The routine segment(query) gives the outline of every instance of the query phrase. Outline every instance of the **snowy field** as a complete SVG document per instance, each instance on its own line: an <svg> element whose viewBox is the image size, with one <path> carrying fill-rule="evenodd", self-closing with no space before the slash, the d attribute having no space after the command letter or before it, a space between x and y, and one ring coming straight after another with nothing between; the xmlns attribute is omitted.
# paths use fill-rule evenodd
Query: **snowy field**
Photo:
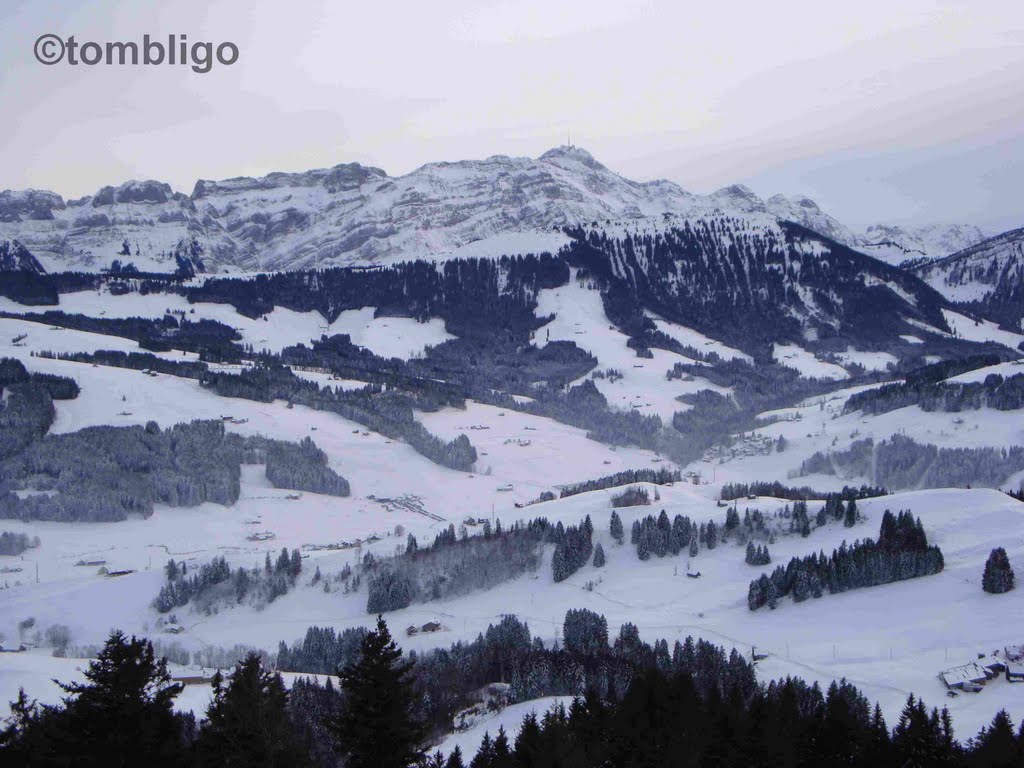
<svg viewBox="0 0 1024 768"><path fill-rule="evenodd" d="M693 363L692 359L660 349L652 349L653 358L640 358L627 344L629 337L614 328L605 314L600 293L580 285L576 279L571 279L565 287L541 290L536 311L538 316L556 315L553 320L536 331L534 344L540 345L557 340L570 341L597 358L599 371L614 369L621 374L622 378L593 378L594 382L611 407L621 410L635 410L645 415L658 415L665 424L671 423L673 413L686 410L691 407L678 401L677 397L704 389L725 393L730 391L697 376L690 380L668 380L666 374L676 362ZM718 352L724 356L741 354L720 344L704 345L710 340L691 330L673 325L671 329L676 338L695 347Z"/></svg>
<svg viewBox="0 0 1024 768"><path fill-rule="evenodd" d="M136 317L159 318L170 312L194 321L201 319L216 320L237 330L240 334L242 343L250 345L255 349L278 353L286 347L301 343L308 344L324 335L349 334L355 344L366 347L380 356L406 359L421 354L428 345L435 345L454 337L445 331L443 321L435 318L424 324L410 318L383 317L374 318L375 307L345 311L331 325L317 312L299 312L277 307L262 317L254 319L240 314L229 304L203 303L190 304L184 297L172 294L147 294L131 293L120 296L101 290L62 294L57 307L30 308L0 296L0 310L15 313L55 310L101 318L119 318ZM121 345L106 345L104 349L122 349Z"/></svg>
<svg viewBox="0 0 1024 768"><path fill-rule="evenodd" d="M34 351L138 350L129 340L4 319L0 321L0 355L20 358L30 370L73 377L83 390L76 400L57 402L56 434L99 424L125 425L232 417L228 430L294 440L311 436L353 488L345 499L271 488L260 467L243 467L242 498L230 509L209 503L191 509L158 507L150 518L103 524L3 521L0 528L40 537L42 544L18 557L0 557L0 629L5 647L18 642L18 623L32 616L38 629L66 623L76 645L100 643L112 627L180 643L190 650L241 643L273 651L281 640L293 643L313 624L341 629L369 625L365 590L355 594L329 593L308 583L314 569L333 574L370 552L386 556L405 546L396 525L428 545L439 529L471 517L500 518L504 524L539 516L573 525L589 514L609 559L604 570L588 565L559 585L551 579L549 547L537 573L455 600L418 604L387 616L392 628L438 620L443 631L399 639L403 647L420 651L473 638L505 613L516 613L545 643L559 639L566 609L586 607L606 615L613 636L624 621L634 622L647 641L698 636L748 654L754 646L770 655L757 666L761 680L793 674L823 684L844 676L881 704L891 724L911 690L932 705L949 704L960 736L971 736L1001 707L1024 718L1024 687L994 680L981 693L948 699L936 676L941 670L1010 644L1024 643L1024 589L995 597L981 592L980 575L990 549L1003 545L1019 575L1024 572L1024 506L995 490L937 490L902 493L858 504L866 519L851 531L833 523L805 539L787 535L771 546L773 565L856 538L875 537L883 510L909 509L921 517L931 541L943 549L947 570L936 576L752 612L746 606L747 584L763 570L743 563L743 548L727 543L690 561L686 555L640 562L631 546L615 547L608 533L612 489L517 509L546 490L628 469L673 466L651 452L588 441L584 431L545 419L478 403L416 415L431 432L448 440L465 433L479 451L474 472L457 472L433 464L408 447L331 413L217 396L188 379L32 357ZM842 450L859 438L883 439L899 433L943 447L1024 445L1024 413L986 410L928 414L915 406L876 416L841 412L848 397L873 385L849 388L761 416L778 421L740 438L733 452L687 466L700 473L701 483L660 487L654 505L620 510L624 524L658 511L723 522L725 510L715 504L723 482L773 480L831 491L849 480L826 476L786 479L814 451ZM535 343L568 339L599 358L599 369L618 368L624 378L594 380L612 405L671 418L681 394L714 387L704 380L668 381L665 374L682 356L655 349L653 359L638 358L619 331L609 330L599 294L572 281L564 288L541 291L538 314L558 314L536 333ZM244 605L209 616L181 608L182 636L163 635L151 603L163 581L161 569L169 556L196 565L222 554L233 565L255 565L284 548L374 537L380 540L347 550L308 551L297 587L260 611ZM247 320L225 305L195 305L197 315L211 311L270 349L340 331L380 354L410 357L448 337L439 321L423 324L404 318L373 318L372 307L345 314L325 332L320 315L273 316L270 322ZM49 678L74 679L84 661L51 658L45 647L22 654L0 654L0 698L13 699L20 685L45 702L58 694ZM134 297L150 301L120 304L122 298L74 293L61 308L110 316L161 315L175 297ZM524 713L548 708L550 699L515 706L448 738L443 749L459 744L468 757L484 733L504 725L511 739ZM846 372L797 346L775 347L778 359L808 375L846 378ZM693 331L656 318L657 326L685 344L726 356L739 353ZM1018 363L1006 363L955 377L967 382L1024 371ZM201 711L209 697L208 687L190 686L178 706ZM135 573L110 579L77 562L98 560ZM362 384L314 372L298 373L319 383L351 388ZM887 359L850 350L845 361L883 366ZM738 503L772 513L786 502L762 498ZM970 322L956 332L1005 333ZM247 541L254 530L274 533L271 541ZM780 436L788 446L781 453L773 448ZM688 569L701 571L700 579L685 578ZM176 351L165 357L195 359Z"/></svg>
<svg viewBox="0 0 1024 768"><path fill-rule="evenodd" d="M848 372L840 366L817 359L814 354L795 344L786 345L775 343L773 347L772 358L780 364L798 371L803 377L840 380L849 378Z"/></svg>
<svg viewBox="0 0 1024 768"><path fill-rule="evenodd" d="M1016 350L1024 340L1024 335L1000 329L995 323L985 320L975 321L963 315L950 310L943 310L943 315L954 334L963 339L976 342L993 341Z"/></svg>
<svg viewBox="0 0 1024 768"><path fill-rule="evenodd" d="M892 720L911 690L931 704L949 704L960 734L973 734L1001 706L1017 718L1024 716L1024 691L999 679L979 693L947 700L936 675L943 669L1022 640L1024 625L1015 620L1024 608L1024 591L995 596L982 593L979 575L991 547L1005 546L1018 573L1024 566L1024 506L999 492L943 490L900 494L859 504L866 520L851 531L834 522L808 537L783 536L771 548L774 563L837 546L843 540L875 535L883 510L909 509L922 518L931 541L943 549L947 569L939 575L795 604L785 599L776 611L749 612L746 605L747 584L763 570L743 563L743 548L729 543L699 555L639 561L632 546L615 547L606 529L611 508L607 492L594 492L544 504L528 511L569 524L590 513L609 560L601 570L588 565L562 584L552 582L548 552L539 571L491 590L440 603L428 603L387 614L393 628L435 619L445 627L440 633L400 639L403 647L420 649L471 639L506 612L527 620L533 633L548 642L560 636L562 619L569 608L586 607L606 615L613 635L623 621L634 621L645 639L683 639L688 633L750 653L753 646L770 657L758 665L761 679L794 674L825 685L834 678L847 677L880 703ZM30 584L3 592L0 617L9 637L15 622L33 614L42 627L52 620L70 624L77 637L100 637L111 623L133 632L152 627L156 617L146 606L161 582L155 569L112 580L86 576L54 583ZM343 628L368 624L364 594L342 595L303 585L259 612L242 607L209 617L178 611L188 631L174 639L189 647L245 643L273 649L279 640L296 641L310 623ZM620 509L627 530L634 519L662 508L700 520L724 516L711 498L710 487L679 485L662 489L658 506ZM0 655L0 694L13 697L19 684L42 688L66 661L26 669L23 655ZM347 555L333 553L315 560L324 572L341 567ZM762 498L739 503L769 512L782 508L782 501ZM399 542L392 537L374 545L376 551L386 551ZM236 544L241 531L224 522L223 530ZM686 579L686 569L700 570L701 579ZM225 549L230 561L245 556ZM272 526L274 519L264 506L265 521ZM893 605L901 607L898 621L892 616ZM102 600L103 617L92 615ZM207 537L221 535L214 526Z"/></svg>
<svg viewBox="0 0 1024 768"><path fill-rule="evenodd" d="M445 330L443 321L434 317L426 323L421 323L411 318L397 317L374 317L375 308L368 307L363 309L343 311L330 326L329 335L341 333L350 335L353 343L369 349L377 355L387 358L397 357L407 360L423 353L427 346L434 346L455 337Z"/></svg>

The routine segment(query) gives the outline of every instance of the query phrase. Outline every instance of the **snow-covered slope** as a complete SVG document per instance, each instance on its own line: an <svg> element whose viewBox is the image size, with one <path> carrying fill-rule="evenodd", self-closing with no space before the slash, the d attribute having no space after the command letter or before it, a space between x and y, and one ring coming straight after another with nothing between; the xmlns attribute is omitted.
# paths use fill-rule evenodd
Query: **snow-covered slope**
<svg viewBox="0 0 1024 768"><path fill-rule="evenodd" d="M836 352L846 351L849 343L858 348L907 345L902 336L914 332L912 321L947 330L941 311L943 297L909 273L880 262L797 224L781 221L768 213L747 213L742 215L690 217L662 216L572 230L577 240L563 252L568 260L611 284L607 299L620 319L636 313L635 305L748 352L767 350L769 343L814 343L827 339Z"/></svg>
<svg viewBox="0 0 1024 768"><path fill-rule="evenodd" d="M952 301L965 303L1006 324L1018 326L1024 314L1024 228L1008 231L953 254L943 259L917 266L914 271L928 283Z"/></svg>
<svg viewBox="0 0 1024 768"><path fill-rule="evenodd" d="M786 600L777 611L749 612L745 599L748 582L762 571L744 564L742 548L732 543L699 554L691 565L684 556L640 562L632 546L613 546L608 531L611 490L594 491L524 509L516 507L559 485L635 468L672 466L652 452L589 441L584 431L543 418L470 401L466 406L417 415L431 433L447 438L469 433L480 453L475 472L458 472L432 464L403 443L385 438L328 411L217 396L190 379L34 357L39 350L137 349L135 342L0 318L0 356L17 356L30 370L74 377L83 390L76 400L57 402L56 433L98 424L124 425L231 416L227 430L296 440L310 435L352 484L352 497L340 498L272 489L258 466L243 469L240 500L232 507L158 508L150 518L106 524L3 520L3 528L41 537L42 545L3 562L19 569L1 577L11 588L0 593L0 633L17 640L19 623L32 616L41 630L58 623L70 626L75 644L99 643L111 627L160 636L150 604L162 581L160 566L171 555L198 564L222 554L234 565L261 563L269 551L379 535L380 540L353 551L310 551L305 569L334 573L367 553L389 555L404 544L396 525L428 542L438 529L467 517L500 517L504 524L540 515L572 525L589 513L609 559L603 571L588 565L562 583L552 581L549 550L536 574L455 599L414 605L387 615L392 627L437 620L443 631L400 639L405 648L419 651L473 638L503 614L515 613L546 643L558 638L566 609L586 607L606 615L612 628L633 621L645 639L683 639L688 633L749 653L753 645L771 655L757 667L761 679L793 675L824 684L844 675L881 703L890 722L911 691L938 705L946 700L936 672L1020 639L1021 589L1004 596L985 595L978 584L985 559L993 546L1005 546L1019 573L1024 566L1024 506L993 490L937 490L897 494L858 503L867 520L850 531L833 523L807 537L781 536L771 547L774 563L838 546L841 540L874 536L883 510L911 509L946 555L946 571L936 576L794 604ZM946 446L1013 445L1024 441L1021 412L926 413L915 407L873 417L842 411L846 390L768 415L781 419L737 441L736 454L693 463L704 483L660 487L657 505L619 510L625 524L662 508L701 521L725 517L716 500L723 481L781 480L814 450L841 450L857 438L905 435ZM365 593L326 592L304 576L294 590L260 610L242 605L208 616L185 607L177 615L186 632L173 638L190 650L243 643L272 651L280 641L293 642L312 624L340 629L369 623ZM653 413L694 382L667 382L664 371L679 355L655 349L655 358L637 358L618 331L609 328L598 293L574 278L566 286L541 291L538 310L557 314L535 337L569 338L597 355L602 367L621 366L624 379L597 383L607 396L650 396ZM0 654L0 695L12 700L20 685L45 700L54 692L49 677L73 678L68 662L48 659L41 650L27 654ZM1024 713L1016 688L998 679L977 696L949 699L960 735L971 735L1002 706L1018 718ZM246 327L229 306L196 304L197 316L209 312L256 335L263 324L272 347L317 331L317 315L277 314ZM174 296L111 297L86 292L62 296L63 307L98 314L160 313ZM659 329L691 346L741 356L691 329L658 317ZM464 734L467 752L481 731L512 726L527 706L497 717ZM77 561L98 559L137 572L115 579L105 578ZM832 475L791 480L828 491L846 481ZM779 348L783 361L818 366L801 349ZM743 454L757 436L776 446L781 435L788 448ZM771 514L787 502L761 498L739 503ZM278 537L273 541L247 541L252 519ZM354 331L367 323L370 314L345 316ZM699 580L685 578L690 565L703 573ZM409 335L409 344L431 340Z"/></svg>

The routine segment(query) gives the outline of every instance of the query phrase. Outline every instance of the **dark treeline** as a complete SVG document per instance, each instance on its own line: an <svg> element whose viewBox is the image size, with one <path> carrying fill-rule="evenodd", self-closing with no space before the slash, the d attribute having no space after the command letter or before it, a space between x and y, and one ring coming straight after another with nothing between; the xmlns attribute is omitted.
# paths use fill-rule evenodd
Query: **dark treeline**
<svg viewBox="0 0 1024 768"><path fill-rule="evenodd" d="M674 413L673 427L692 443L691 452L696 451L696 457L715 444L728 444L734 434L755 429L758 425L757 414L791 405L812 396L824 394L851 383L805 378L796 370L768 361L754 365L738 358L719 362L715 366L677 362L668 374L669 378L680 378L687 375L706 379L717 385L732 388L732 395L724 395L716 391L705 389L680 397L692 408Z"/></svg>
<svg viewBox="0 0 1024 768"><path fill-rule="evenodd" d="M667 485L681 480L681 473L677 470L671 470L666 468L654 469L645 468L634 470L627 470L610 475L562 487L560 493L560 498L565 498L582 493L635 483L649 483L661 485Z"/></svg>
<svg viewBox="0 0 1024 768"><path fill-rule="evenodd" d="M56 416L49 385L42 380L31 378L19 379L19 373L25 373L19 361L5 359L0 361L0 396L0 462L9 457L14 456L46 435ZM0 499L6 489L0 472Z"/></svg>
<svg viewBox="0 0 1024 768"><path fill-rule="evenodd" d="M425 764L427 768L588 768L611 766L776 766L904 768L910 766L939 766L985 768L1019 766L1024 756L1024 728L1018 733L1005 711L1000 711L989 725L964 746L954 738L950 711L930 709L911 694L891 732L877 704L873 709L865 696L846 680L831 683L826 692L795 677L771 682L746 699L736 696L701 696L689 674L652 669L634 679L621 698L609 701L591 694L539 715L526 716L514 741L502 730L486 735L475 757L436 754Z"/></svg>
<svg viewBox="0 0 1024 768"><path fill-rule="evenodd" d="M386 559L368 558L362 567L367 581L367 613L378 613L403 608L415 603L453 598L478 590L488 589L537 569L541 561L541 547L551 531L549 522L543 518L502 529L500 520L494 532L486 525L482 536L456 538L454 525L429 548L410 547L405 554Z"/></svg>
<svg viewBox="0 0 1024 768"><path fill-rule="evenodd" d="M268 551L264 567L232 569L223 557L218 557L189 574L186 564L170 560L165 569L166 581L152 605L159 613L167 613L190 604L197 612L209 615L216 613L222 608L228 608L245 603L260 608L287 593L295 583L302 570L302 559L299 550L295 549L290 554L284 547L276 560L272 562Z"/></svg>
<svg viewBox="0 0 1024 768"><path fill-rule="evenodd" d="M854 441L846 451L818 452L801 462L800 475L819 473L847 477L868 477L875 483L893 489L955 487L998 487L1011 475L1024 469L1024 446L1013 446L1006 448L985 447L973 448L940 448L932 444L921 444L904 435L895 434L877 444L870 438Z"/></svg>
<svg viewBox="0 0 1024 768"><path fill-rule="evenodd" d="M235 373L213 372L203 363L167 360L147 353L130 353L103 351L92 354L80 353L53 356L62 359L141 370L147 370L200 380L202 385L222 396L269 402L279 399L320 410L331 410L387 437L403 440L431 461L457 469L469 471L476 459L476 451L465 436L446 442L430 434L415 417L414 410L435 411L444 406L463 407L465 401L452 387L440 382L402 377L402 389L370 385L360 390L324 387L295 375L289 368L277 362L274 356L262 355L257 366ZM321 341L320 348L349 348L357 350L345 335ZM370 358L379 359L367 352Z"/></svg>
<svg viewBox="0 0 1024 768"><path fill-rule="evenodd" d="M124 520L131 514L150 515L156 502L173 506L192 506L208 501L230 506L239 498L240 452L227 441L222 422L192 422L163 430L153 421L145 427L91 427L72 433L48 435L31 443L20 453L0 463L0 487L9 491L0 495L0 516L9 518L97 522ZM46 492L20 498L10 490L18 488Z"/></svg>
<svg viewBox="0 0 1024 768"><path fill-rule="evenodd" d="M29 373L22 362L14 358L0 358L0 393L6 388L16 384L29 385L35 388L43 390L54 400L68 400L75 399L81 393L76 381L70 378L46 373Z"/></svg>
<svg viewBox="0 0 1024 768"><path fill-rule="evenodd" d="M300 344L282 349L281 360L289 364L324 369L345 378L351 378L418 391L442 390L477 399L492 397L496 390L533 396L532 386L542 382L550 383L558 391L570 382L584 375L596 365L597 360L574 344L564 341L530 344L530 336L509 338L501 329L493 329L494 335L488 338L458 337L428 348L424 357L405 360L398 358L384 358L353 344L345 333L324 337L308 346Z"/></svg>
<svg viewBox="0 0 1024 768"><path fill-rule="evenodd" d="M342 497L350 495L350 484L329 467L327 455L313 443L309 437L305 437L298 444L278 440L270 441L266 451L266 476L276 488L284 488Z"/></svg>
<svg viewBox="0 0 1024 768"><path fill-rule="evenodd" d="M383 313L397 314L420 319L441 317L450 333L461 337L490 336L496 333L524 336L540 324L534 313L538 290L565 285L570 275L565 260L545 254L487 259L458 259L439 264L423 261L408 262L378 269L337 268L305 272L288 272L259 275L255 278L215 278L183 291L190 301L228 303L247 316L257 317L279 306L298 311L317 311L329 322L333 322L343 310L373 306Z"/></svg>
<svg viewBox="0 0 1024 768"><path fill-rule="evenodd" d="M22 691L0 733L0 757L6 766L133 765L141 754L152 768L195 766L318 766L324 768L597 768L612 766L712 765L721 766L948 766L952 768L1008 768L1024 761L1024 727L1019 734L1003 710L966 745L955 740L950 712L931 709L911 694L893 730L862 693L846 681L832 682L826 692L795 677L758 685L751 665L738 655L689 637L670 652L666 643L642 644L633 625L624 625L613 647L594 640L607 634L601 616L578 610L566 616L565 647L548 651L533 640L527 627L510 616L471 643L404 659L383 621L361 637L357 655L339 671L340 686L300 679L289 692L279 674L265 671L257 654L247 655L226 678L217 673L213 681L213 697L202 721L173 711L174 700L182 691L148 641L114 633L78 683L60 685L66 695L58 705L37 706ZM472 692L512 674L511 692L532 693L519 672L527 669L540 687L577 697L570 706L527 716L514 742L502 731L485 736L477 755L428 755L428 747L450 730L453 714L473 700Z"/></svg>
<svg viewBox="0 0 1024 768"><path fill-rule="evenodd" d="M939 382L958 375L974 370L995 365L1005 360L1007 354L1005 350L998 352L988 352L950 358L909 370L904 375L905 383L912 385L919 385Z"/></svg>
<svg viewBox="0 0 1024 768"><path fill-rule="evenodd" d="M756 545L752 542L748 542L745 554L745 563L749 565L762 566L770 564L771 560L769 550L767 545Z"/></svg>
<svg viewBox="0 0 1024 768"><path fill-rule="evenodd" d="M1016 255L1007 259L1000 270L995 259L987 264L972 264L970 259L952 268L944 279L954 283L975 280L989 284L991 288L982 299L964 302L960 305L961 309L973 315L994 320L1003 328L1016 332L1021 329L1021 322L1024 317L1024 276L1018 249ZM1019 236L1019 229L1009 234ZM1018 350L1024 351L1019 344Z"/></svg>
<svg viewBox="0 0 1024 768"><path fill-rule="evenodd" d="M985 408L1006 411L1024 409L1024 372L1005 378L1001 374L990 373L981 382L908 382L889 384L879 388L858 393L850 397L844 406L844 413L857 411L877 415L915 404L925 411L957 412Z"/></svg>
<svg viewBox="0 0 1024 768"><path fill-rule="evenodd" d="M677 514L671 522L663 509L657 518L650 514L642 519L634 521L631 528L630 540L636 547L638 558L643 561L648 560L652 555L660 558L669 555L678 555L681 551L696 554L695 550L700 543L704 543L710 549L714 549L718 542L717 526L713 522L708 526L701 524L698 528L688 517Z"/></svg>
<svg viewBox="0 0 1024 768"><path fill-rule="evenodd" d="M143 295L160 292L181 291L179 284L191 276L184 272L168 273L147 273L136 270L126 273L123 269L112 272L67 272L41 273L25 270L5 272L4 280L0 281L0 295L27 306L58 306L60 294L99 289L108 285L112 294L137 292ZM4 243L0 243L0 255L4 249Z"/></svg>
<svg viewBox="0 0 1024 768"><path fill-rule="evenodd" d="M401 390L370 385L360 390L325 387L297 376L273 355L262 354L256 367L236 374L210 371L202 362L165 359L149 353L102 351L91 354L83 353L52 355L58 358L143 371L148 370L201 381L204 386L225 397L238 397L266 402L281 398L314 409L332 411L393 439L404 439L424 456L434 462L457 469L469 470L475 460L475 452L465 436L446 443L433 436L415 419L414 410L435 411L445 406L463 407L466 401L452 387L441 382L400 375ZM296 354L296 349L307 349L301 346L286 349L283 358L295 365L323 368L366 379L367 368L349 371L328 365L323 357L312 359ZM347 336L336 336L313 345L317 350L344 349L371 360L381 360L375 355L352 345ZM377 376L393 384L394 378Z"/></svg>
<svg viewBox="0 0 1024 768"><path fill-rule="evenodd" d="M16 532L4 531L0 533L0 555L15 556L19 555L28 549L39 545L38 537L32 538L26 534L21 532Z"/></svg>
<svg viewBox="0 0 1024 768"><path fill-rule="evenodd" d="M61 360L142 371L147 370L179 377L200 380L208 370L206 363L181 360L171 360L146 352L127 352L112 350L100 350L92 353L81 352L65 353L56 353L45 351L35 353L37 357Z"/></svg>
<svg viewBox="0 0 1024 768"><path fill-rule="evenodd" d="M13 318L76 330L131 339L137 341L144 349L161 352L176 349L195 352L208 359L231 361L239 361L244 351L236 342L242 337L235 329L217 321L206 319L192 321L169 314L159 319L138 317L122 318L99 318L53 310L42 313L16 314L0 311L0 318Z"/></svg>
<svg viewBox="0 0 1024 768"><path fill-rule="evenodd" d="M318 674L334 674L338 669L349 665L358 659L362 642L367 633L366 627L349 628L337 633L333 628L323 628L311 625L307 630L303 639L290 646L281 640L277 652L276 665L279 670Z"/></svg>
<svg viewBox="0 0 1024 768"><path fill-rule="evenodd" d="M554 538L556 545L551 561L553 577L555 582L561 582L573 575L589 561L593 552L593 526L589 513L583 522L576 526L570 526L563 529L561 521L554 529Z"/></svg>
<svg viewBox="0 0 1024 768"><path fill-rule="evenodd" d="M863 499L886 495L888 491L883 488L875 488L864 485L858 488L845 486L838 492L820 492L806 486L792 487L784 485L778 481L757 481L749 483L736 483L732 482L724 484L720 493L720 499L727 501L748 497L762 496L796 501L800 500L805 501L835 497L842 500Z"/></svg>
<svg viewBox="0 0 1024 768"><path fill-rule="evenodd" d="M229 506L239 498L241 464L267 462L275 486L347 496L349 483L325 464L326 456L308 439L299 445L263 438L227 434L223 421L196 421L163 429L152 420L143 427L96 426L71 433L37 436L43 425L32 431L33 438L17 454L0 459L0 518L101 522L124 520L130 515L151 515L154 503L177 507L212 502ZM16 384L6 410L0 410L0 432L4 416L19 400ZM15 490L36 492L21 498ZM53 407L47 396L43 404Z"/></svg>
<svg viewBox="0 0 1024 768"><path fill-rule="evenodd" d="M440 407L449 404L461 405L468 398L494 406L545 417L586 430L593 439L612 444L633 445L661 451L674 457L682 455L683 441L665 429L657 416L646 416L634 411L614 410L590 379L570 388L568 384L594 368L598 361L569 342L555 341L536 346L519 339L512 341L498 335L489 339L456 338L429 349L424 359L384 359L352 344L348 335L337 335L304 345L286 348L279 359L287 364L326 370L338 376L371 382L414 394L418 400ZM527 395L530 400L518 403L511 394Z"/></svg>
<svg viewBox="0 0 1024 768"><path fill-rule="evenodd" d="M202 385L220 395L269 402L278 399L320 410L331 411L392 439L403 440L422 455L438 464L465 471L471 470L477 458L476 450L464 434L451 441L444 441L431 434L415 417L414 410L435 410L442 405L465 405L462 401L422 397L406 392L385 390L378 386L369 386L358 390L324 387L296 376L288 367L278 364L262 364L235 374L208 372L203 378Z"/></svg>
<svg viewBox="0 0 1024 768"><path fill-rule="evenodd" d="M778 312L779 307L827 306L831 322L812 319L821 339L836 337L854 339L865 349L913 330L900 314L904 302L883 287L864 284L863 274L871 274L883 283L894 283L913 296L916 318L945 329L941 296L904 273L830 241L827 256L811 256L798 245L817 236L796 224L784 223L779 233L748 229L742 221L727 216L712 219L681 222L679 226L657 232L610 234L595 228L570 230L575 239L563 253L572 265L586 269L609 294L610 319L628 331L642 323L643 309L708 334L764 360L770 359L770 344L787 338L803 344L805 328L795 314ZM808 301L795 294L797 287L814 299ZM844 297L838 305L834 298L837 293Z"/></svg>
<svg viewBox="0 0 1024 768"><path fill-rule="evenodd" d="M554 644L532 634L528 625L513 616L505 616L470 643L463 642L410 656L415 662L412 671L414 698L413 711L432 739L442 738L450 729L454 714L478 702L480 689L497 682L507 683L502 703L509 704L552 695L581 695L590 690L612 699L624 692L638 675L648 668L690 674L701 695L723 695L734 688L747 697L757 688L752 665L738 653L689 636L671 646L663 639L651 646L640 639L636 625L624 623L614 638L610 638L605 617L584 609L567 612L561 634ZM279 670L311 673L330 673L358 658L358 643L367 631L361 628L338 634L312 627L303 642L277 658Z"/></svg>
<svg viewBox="0 0 1024 768"><path fill-rule="evenodd" d="M545 541L554 540L555 530L543 517L524 524L518 523L503 530L499 520L494 530L487 523L482 535L456 537L454 525L437 535L433 546L420 548L414 537L409 537L406 553L383 559L367 556L356 575L364 577L367 583L367 612L376 614L405 608L411 604L453 598L473 591L491 588L498 584L536 570L540 563L542 546Z"/></svg>
<svg viewBox="0 0 1024 768"><path fill-rule="evenodd" d="M665 427L657 414L645 415L634 409L627 411L613 409L592 379L588 379L566 391L554 386L540 386L530 392L531 401L521 404L511 402L503 405L529 414L546 417L565 424L586 430L588 438L611 445L633 445L659 453L681 464L699 456L688 441L674 430Z"/></svg>
<svg viewBox="0 0 1024 768"><path fill-rule="evenodd" d="M620 508L635 506L643 506L650 505L651 501L650 495L646 489L642 487L628 487L611 496L611 502L613 507Z"/></svg>
<svg viewBox="0 0 1024 768"><path fill-rule="evenodd" d="M73 379L46 373L29 373L20 360L13 358L0 358L0 391L15 384L32 384L46 390L52 399L75 399L80 392L77 384Z"/></svg>
<svg viewBox="0 0 1024 768"><path fill-rule="evenodd" d="M820 598L826 590L831 594L939 573L944 569L944 559L938 546L929 546L920 520L902 510L896 518L886 509L881 523L878 541L866 539L849 546L844 542L830 557L823 553L792 559L786 567L778 566L770 576L764 574L750 583L747 606L753 611L767 605L774 610L782 596L792 595L795 602L801 602L810 597Z"/></svg>

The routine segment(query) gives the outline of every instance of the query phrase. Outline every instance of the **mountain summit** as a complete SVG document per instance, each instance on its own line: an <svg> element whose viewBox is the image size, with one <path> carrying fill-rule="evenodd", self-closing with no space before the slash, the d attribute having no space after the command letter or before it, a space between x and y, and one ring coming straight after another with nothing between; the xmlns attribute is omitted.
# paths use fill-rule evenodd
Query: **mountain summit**
<svg viewBox="0 0 1024 768"><path fill-rule="evenodd" d="M0 192L0 240L18 240L49 270L107 268L114 259L134 263L140 270L174 270L176 254L199 254L208 267L220 270L287 270L328 266L390 263L412 258L555 250L565 241L558 231L568 226L666 216L697 217L722 214L766 214L794 222L857 249L869 239L853 234L806 197L774 196L765 201L744 185L730 185L710 195L697 195L668 180L636 182L612 171L579 146L562 145L533 158L496 155L482 160L431 163L396 178L378 168L351 163L296 173L271 173L266 176L197 181L191 195L175 192L164 181L144 180L103 187L94 195L66 201L54 192L30 190Z"/></svg>

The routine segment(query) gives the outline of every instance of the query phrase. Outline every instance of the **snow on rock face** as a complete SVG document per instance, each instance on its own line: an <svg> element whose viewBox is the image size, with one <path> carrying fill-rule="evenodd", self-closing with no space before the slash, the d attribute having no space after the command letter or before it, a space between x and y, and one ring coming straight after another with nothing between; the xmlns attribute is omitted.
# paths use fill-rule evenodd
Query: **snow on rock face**
<svg viewBox="0 0 1024 768"><path fill-rule="evenodd" d="M734 184L720 189L713 193L711 197L722 205L724 209L749 213L764 213L767 209L764 202L747 186L740 184Z"/></svg>
<svg viewBox="0 0 1024 768"><path fill-rule="evenodd" d="M0 239L18 239L50 272L71 269L97 271L109 267L112 261L130 262L143 271L171 272L176 268L175 251L187 253L192 242L196 240L204 253L232 251L234 246L219 229L199 216L189 196L174 192L166 183L155 181L129 181L117 187L103 187L93 196L66 202L52 192L0 192ZM122 251L127 241L128 253Z"/></svg>
<svg viewBox="0 0 1024 768"><path fill-rule="evenodd" d="M103 187L94 196L67 202L51 191L0 192L0 239L18 239L52 271L70 268L99 271L116 258L133 261L141 269L174 270L173 250L196 241L210 270L287 270L327 266L378 264L413 258L435 258L490 241L501 247L501 236L556 234L563 227L664 215L765 214L795 222L855 248L868 240L854 235L807 198L776 195L765 201L744 185L732 185L706 196L692 194L671 181L635 182L613 172L580 147L562 145L535 158L494 156L481 160L430 163L402 176L392 177L379 168L349 163L297 173L271 173L266 176L197 181L190 196L175 192L165 183L150 180ZM125 239L132 250L128 259L119 255ZM488 248L472 255L498 255Z"/></svg>
<svg viewBox="0 0 1024 768"><path fill-rule="evenodd" d="M831 239L844 244L853 246L857 246L857 239L847 227L820 209L816 202L804 196L788 197L778 194L768 199L765 204L768 211L783 219L800 224Z"/></svg>
<svg viewBox="0 0 1024 768"><path fill-rule="evenodd" d="M64 200L55 193L47 191L30 190L16 191L6 190L0 193L0 222L6 223L27 220L37 220L42 221L54 219L54 211L63 211L66 207Z"/></svg>
<svg viewBox="0 0 1024 768"><path fill-rule="evenodd" d="M29 272L40 274L44 272L43 267L21 243L16 241L0 241L0 272L10 271Z"/></svg>
<svg viewBox="0 0 1024 768"><path fill-rule="evenodd" d="M920 227L907 228L891 225L878 224L868 227L865 232L857 236L851 245L866 253L889 263L896 264L912 259L939 259L985 240L986 234L976 226L963 224L936 224Z"/></svg>
<svg viewBox="0 0 1024 768"><path fill-rule="evenodd" d="M102 187L92 199L91 204L94 208L111 205L118 203L145 203L160 204L168 202L175 195L168 184L152 180L140 181L133 180L124 183L116 188L109 186Z"/></svg>

